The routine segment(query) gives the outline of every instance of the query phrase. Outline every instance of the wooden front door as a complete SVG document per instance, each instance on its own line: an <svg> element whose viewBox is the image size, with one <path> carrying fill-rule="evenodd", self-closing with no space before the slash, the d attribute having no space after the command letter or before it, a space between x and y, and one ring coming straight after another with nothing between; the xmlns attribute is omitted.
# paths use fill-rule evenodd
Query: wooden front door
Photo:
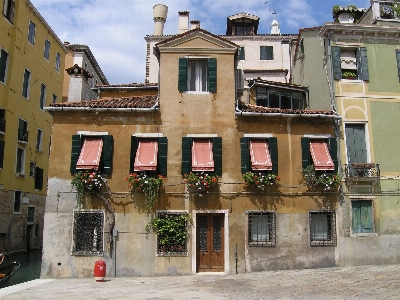
<svg viewBox="0 0 400 300"><path fill-rule="evenodd" d="M197 272L224 272L224 214L197 214L197 223L196 221L197 233Z"/></svg>

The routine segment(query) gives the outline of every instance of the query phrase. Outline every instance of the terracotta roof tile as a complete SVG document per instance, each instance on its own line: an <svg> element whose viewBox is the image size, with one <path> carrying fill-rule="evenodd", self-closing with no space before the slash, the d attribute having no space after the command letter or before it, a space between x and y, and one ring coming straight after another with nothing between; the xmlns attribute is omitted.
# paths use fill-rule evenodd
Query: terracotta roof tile
<svg viewBox="0 0 400 300"><path fill-rule="evenodd" d="M157 95L151 95L149 96L138 96L132 97L116 98L104 100L88 100L80 102L70 102L56 103L50 104L50 107L80 107L85 108L83 107L92 108L149 108L153 107L156 103Z"/></svg>
<svg viewBox="0 0 400 300"><path fill-rule="evenodd" d="M119 88L128 87L158 87L158 83L130 83L126 84L114 84L100 85L96 85L96 87L106 88L109 87L121 87Z"/></svg>
<svg viewBox="0 0 400 300"><path fill-rule="evenodd" d="M317 110L300 110L288 109L272 108L259 106L248 104L242 103L244 102L239 101L239 109L243 112L265 113L266 114L271 113L288 114L309 115L336 115L333 111Z"/></svg>

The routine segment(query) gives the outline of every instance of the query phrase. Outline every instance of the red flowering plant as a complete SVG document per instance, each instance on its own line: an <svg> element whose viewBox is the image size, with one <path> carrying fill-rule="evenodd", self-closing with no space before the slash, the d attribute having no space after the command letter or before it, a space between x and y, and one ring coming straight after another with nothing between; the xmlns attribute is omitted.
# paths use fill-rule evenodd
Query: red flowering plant
<svg viewBox="0 0 400 300"><path fill-rule="evenodd" d="M199 196L203 196L204 192L208 193L210 188L212 188L217 185L219 179L217 175L204 173L205 172L197 173L189 172L191 173L184 174L184 183L186 184L187 188L188 191L195 190L195 191Z"/></svg>
<svg viewBox="0 0 400 300"><path fill-rule="evenodd" d="M91 171L78 171L74 176L74 177L71 182L71 186L73 187L77 190L78 194L77 198L78 204L82 204L84 194L87 194L91 192L97 192L103 184L105 180L98 172L94 171L90 172Z"/></svg>
<svg viewBox="0 0 400 300"><path fill-rule="evenodd" d="M277 183L275 182L281 179L280 178L279 176L273 173L253 172L249 171L242 175L243 178L245 182L244 186L245 184L246 188L248 186L253 185L262 190L265 190L267 186L271 186Z"/></svg>
<svg viewBox="0 0 400 300"><path fill-rule="evenodd" d="M132 173L125 179L129 182L129 186L131 192L140 191L144 192L145 198L145 204L147 211L151 211L157 199L158 193L161 188L165 188L163 181L164 178L160 175L156 175L154 176L143 173Z"/></svg>

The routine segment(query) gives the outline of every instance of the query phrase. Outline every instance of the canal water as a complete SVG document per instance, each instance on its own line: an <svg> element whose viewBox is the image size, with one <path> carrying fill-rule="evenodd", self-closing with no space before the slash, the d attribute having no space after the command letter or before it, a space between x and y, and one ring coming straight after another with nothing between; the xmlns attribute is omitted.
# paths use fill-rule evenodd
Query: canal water
<svg viewBox="0 0 400 300"><path fill-rule="evenodd" d="M17 261L20 263L20 267L16 270L11 278L7 284L2 287L12 286L13 285L40 278L40 273L42 257L42 250L31 250L26 253L16 254L7 255L6 258L1 265L2 266L8 265L10 262Z"/></svg>

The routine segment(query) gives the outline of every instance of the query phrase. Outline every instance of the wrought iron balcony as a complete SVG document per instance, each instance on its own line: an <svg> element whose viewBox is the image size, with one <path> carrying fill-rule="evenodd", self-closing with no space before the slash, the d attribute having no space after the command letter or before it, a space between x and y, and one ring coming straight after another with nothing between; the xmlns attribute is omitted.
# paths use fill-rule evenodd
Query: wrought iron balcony
<svg viewBox="0 0 400 300"><path fill-rule="evenodd" d="M352 164L347 164L343 166L345 166L345 170L346 180L351 181L377 181L380 177L380 171L379 164L373 163L356 163Z"/></svg>

